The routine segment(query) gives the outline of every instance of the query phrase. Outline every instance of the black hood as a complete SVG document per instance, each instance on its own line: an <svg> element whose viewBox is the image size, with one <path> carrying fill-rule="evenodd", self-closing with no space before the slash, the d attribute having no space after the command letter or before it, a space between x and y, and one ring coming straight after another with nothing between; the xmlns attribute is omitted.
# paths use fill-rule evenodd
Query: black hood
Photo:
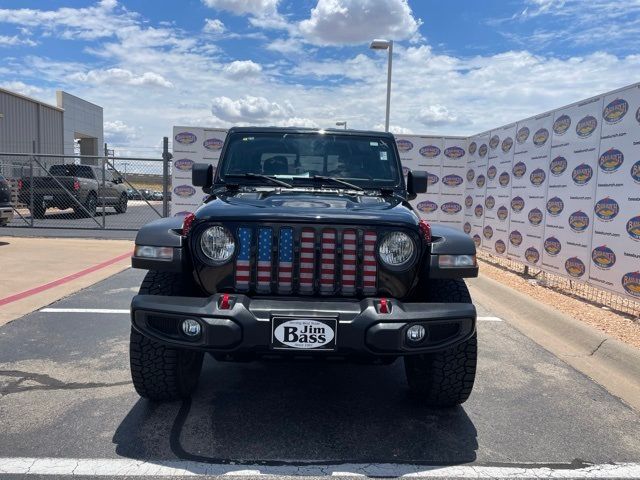
<svg viewBox="0 0 640 480"><path fill-rule="evenodd" d="M282 190L230 192L213 197L196 211L197 220L233 221L276 222L290 223L295 222L305 223L378 224L395 225L415 228L420 220L409 203L396 196L389 196L340 193L334 190L314 190L290 191Z"/></svg>

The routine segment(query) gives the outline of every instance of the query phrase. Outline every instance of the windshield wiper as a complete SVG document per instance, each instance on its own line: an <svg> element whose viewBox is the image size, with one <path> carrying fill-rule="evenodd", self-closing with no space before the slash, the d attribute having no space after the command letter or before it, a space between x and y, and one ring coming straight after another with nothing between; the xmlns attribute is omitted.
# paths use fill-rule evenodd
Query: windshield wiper
<svg viewBox="0 0 640 480"><path fill-rule="evenodd" d="M291 184L287 183L276 178L268 175L253 173L249 173L237 174L226 174L225 177L238 178L262 179L277 185L287 188L294 188Z"/></svg>
<svg viewBox="0 0 640 480"><path fill-rule="evenodd" d="M360 191L364 191L365 190L361 187L338 178L328 176L318 175L314 175L310 177L308 177L315 181L331 181L338 184L345 186L352 189Z"/></svg>

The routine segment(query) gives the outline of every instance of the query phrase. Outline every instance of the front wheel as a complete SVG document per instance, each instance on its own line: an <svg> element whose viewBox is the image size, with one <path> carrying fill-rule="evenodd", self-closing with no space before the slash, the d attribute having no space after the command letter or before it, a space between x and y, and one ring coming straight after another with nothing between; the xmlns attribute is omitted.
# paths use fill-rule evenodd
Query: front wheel
<svg viewBox="0 0 640 480"><path fill-rule="evenodd" d="M406 375L409 386L413 393L423 401L426 405L436 407L452 407L464 403L469 397L472 391L475 379L477 362L477 332L467 340L443 351L427 354L409 355L404 358ZM421 292L423 301L432 302L455 303L471 303L471 298L465 283L461 278L453 280L431 280L425 292Z"/></svg>
<svg viewBox="0 0 640 480"><path fill-rule="evenodd" d="M132 328L130 336L130 366L133 385L139 395L153 401L170 401L189 397L197 386L203 362L203 353L192 350L169 347L144 336ZM140 287L139 294L146 295L158 295L191 296L196 293L192 281L179 274L165 272L149 271Z"/></svg>

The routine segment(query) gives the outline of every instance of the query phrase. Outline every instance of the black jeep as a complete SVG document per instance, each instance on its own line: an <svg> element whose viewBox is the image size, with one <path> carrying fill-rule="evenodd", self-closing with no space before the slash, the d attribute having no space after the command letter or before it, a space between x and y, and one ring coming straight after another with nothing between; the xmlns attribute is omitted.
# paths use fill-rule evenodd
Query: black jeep
<svg viewBox="0 0 640 480"><path fill-rule="evenodd" d="M182 219L166 218L152 222L138 232L132 266L149 270L131 307L130 365L134 385L140 396L157 401L189 396L197 384L205 352L222 361L315 358L388 364L403 356L410 388L430 406L452 406L466 401L473 387L477 359L476 312L462 277L478 276L474 242L465 233L423 222L408 201L427 190L426 172L411 172L404 178L394 137L387 133L357 131L243 127L229 130L217 169L200 163L193 166L193 183L210 195L197 212Z"/></svg>

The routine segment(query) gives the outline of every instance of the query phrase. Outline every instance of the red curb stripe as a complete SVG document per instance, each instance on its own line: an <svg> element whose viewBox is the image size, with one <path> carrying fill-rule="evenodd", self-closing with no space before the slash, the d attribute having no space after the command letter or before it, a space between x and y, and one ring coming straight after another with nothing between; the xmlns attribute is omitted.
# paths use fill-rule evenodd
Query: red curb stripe
<svg viewBox="0 0 640 480"><path fill-rule="evenodd" d="M44 291L69 282L83 276L111 265L131 256L131 253L126 253L80 271L53 281L14 295L0 299L0 306L20 300Z"/></svg>

